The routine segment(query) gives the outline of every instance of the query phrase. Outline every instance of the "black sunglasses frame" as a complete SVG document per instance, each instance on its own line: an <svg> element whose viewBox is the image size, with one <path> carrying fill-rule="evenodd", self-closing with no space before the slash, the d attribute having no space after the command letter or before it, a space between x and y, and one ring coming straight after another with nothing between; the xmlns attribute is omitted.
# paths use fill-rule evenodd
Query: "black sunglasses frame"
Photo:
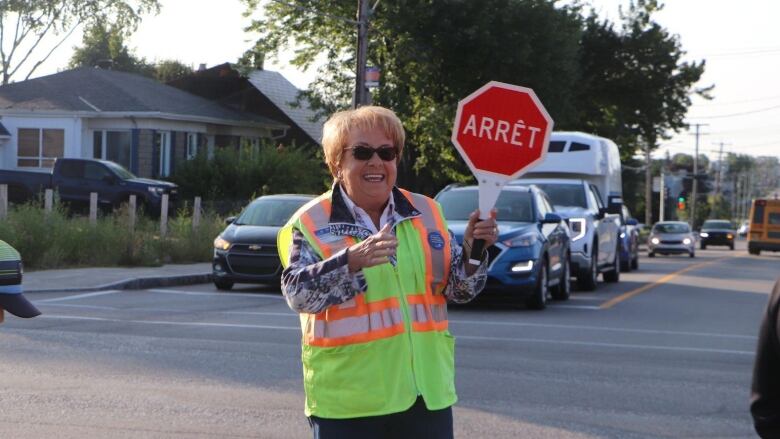
<svg viewBox="0 0 780 439"><path fill-rule="evenodd" d="M352 150L352 154L355 159L362 161L367 161L371 159L375 153L377 154L382 161L392 161L396 159L398 155L398 148L389 146L377 148L373 148L362 145L355 146L344 148L347 150Z"/></svg>

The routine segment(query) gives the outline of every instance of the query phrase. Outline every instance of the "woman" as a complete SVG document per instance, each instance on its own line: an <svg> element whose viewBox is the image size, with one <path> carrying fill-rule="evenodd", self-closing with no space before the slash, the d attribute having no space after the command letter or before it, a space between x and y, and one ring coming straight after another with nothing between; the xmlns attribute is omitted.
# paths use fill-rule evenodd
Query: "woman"
<svg viewBox="0 0 780 439"><path fill-rule="evenodd" d="M428 197L396 188L397 165L403 150L405 133L398 117L386 108L371 106L334 114L324 125L323 144L326 162L334 178L332 189L300 209L279 233L279 252L285 267L282 277L282 290L290 307L300 314L303 335L302 357L306 398L305 412L316 438L415 438L452 438L452 406L457 400L454 387L454 341L447 328L447 300L460 303L471 301L485 285L487 265L484 253L480 265L472 265L447 228L439 205ZM495 242L497 231L493 212L490 219L480 221L475 210L465 231L464 246L469 249L473 239L485 239L485 249Z"/></svg>

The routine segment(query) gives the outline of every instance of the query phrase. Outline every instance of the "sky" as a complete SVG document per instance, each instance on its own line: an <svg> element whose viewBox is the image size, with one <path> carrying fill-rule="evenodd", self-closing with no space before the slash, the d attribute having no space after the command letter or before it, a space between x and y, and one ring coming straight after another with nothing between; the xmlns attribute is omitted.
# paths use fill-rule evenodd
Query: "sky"
<svg viewBox="0 0 780 439"><path fill-rule="evenodd" d="M724 152L780 156L780 85L780 33L775 22L780 14L780 0L666 0L664 9L655 16L656 21L678 37L689 61L706 60L706 71L698 86L716 85L710 101L694 97L687 119L690 124L700 123L699 150L716 161L722 142ZM250 21L242 16L245 6L238 0L160 0L163 8L158 16L146 16L139 28L129 40L128 45L136 54L150 60L177 59L196 68L202 63L211 66L227 62L234 62L252 45L253 36L243 31ZM77 32L36 72L35 76L54 73L67 65L73 46L81 44L81 35ZM266 62L266 69L279 71L300 88L305 88L312 79L313 72L301 72L290 66L283 54L278 61ZM655 156L660 158L666 151L693 154L696 138L690 131L681 133L664 142ZM601 16L617 20L619 6L627 4L627 0L592 0L591 4ZM376 13L382 13L380 4Z"/></svg>

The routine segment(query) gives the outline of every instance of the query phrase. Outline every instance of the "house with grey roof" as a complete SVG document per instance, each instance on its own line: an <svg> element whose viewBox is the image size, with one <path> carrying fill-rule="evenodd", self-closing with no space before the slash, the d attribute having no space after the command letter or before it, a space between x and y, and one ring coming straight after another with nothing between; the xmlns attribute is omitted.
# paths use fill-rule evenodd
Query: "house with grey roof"
<svg viewBox="0 0 780 439"><path fill-rule="evenodd" d="M186 77L171 81L170 85L217 102L239 111L251 113L279 121L290 126L285 136L279 139L279 143L289 145L289 144L319 146L321 141L323 121L311 107L307 99L300 95L300 91L280 73L266 70L260 67L244 75L237 68L227 62L207 69L203 68Z"/></svg>
<svg viewBox="0 0 780 439"><path fill-rule="evenodd" d="M141 177L165 177L170 175L178 163L193 158L198 154L212 154L215 149L223 147L240 147L257 148L266 138L274 141L286 136L290 125L255 113L242 111L142 76L128 73L85 67L11 84L0 87L0 169L38 169L51 167L56 158L99 158L117 162Z"/></svg>

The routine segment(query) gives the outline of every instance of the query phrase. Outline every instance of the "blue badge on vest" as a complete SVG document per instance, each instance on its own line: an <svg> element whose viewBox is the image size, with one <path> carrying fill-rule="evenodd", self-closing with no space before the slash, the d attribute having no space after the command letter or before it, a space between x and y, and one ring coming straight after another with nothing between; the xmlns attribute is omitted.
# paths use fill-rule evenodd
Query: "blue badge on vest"
<svg viewBox="0 0 780 439"><path fill-rule="evenodd" d="M329 227L325 227L315 231L315 235L320 238L325 235L329 234Z"/></svg>
<svg viewBox="0 0 780 439"><path fill-rule="evenodd" d="M430 245L433 249L440 250L444 248L444 240L442 235L439 232L435 231L428 234L428 241Z"/></svg>

